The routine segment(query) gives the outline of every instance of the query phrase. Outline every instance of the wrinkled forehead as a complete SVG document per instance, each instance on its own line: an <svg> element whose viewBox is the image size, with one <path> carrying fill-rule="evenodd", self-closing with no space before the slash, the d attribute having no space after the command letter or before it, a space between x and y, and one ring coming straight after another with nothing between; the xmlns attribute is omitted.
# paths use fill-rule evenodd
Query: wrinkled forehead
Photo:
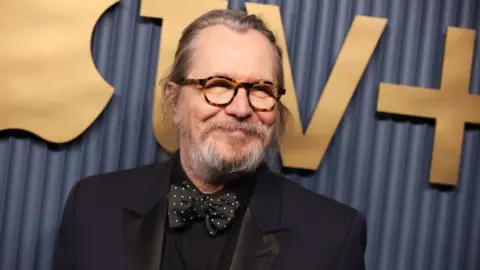
<svg viewBox="0 0 480 270"><path fill-rule="evenodd" d="M274 49L266 37L256 30L250 30L238 32L223 25L216 25L201 30L194 42L194 51L191 60L187 76L191 78L205 78L214 75L221 75L228 76L236 80L253 81L262 79L272 81L274 81L276 68L275 69L276 57Z"/></svg>

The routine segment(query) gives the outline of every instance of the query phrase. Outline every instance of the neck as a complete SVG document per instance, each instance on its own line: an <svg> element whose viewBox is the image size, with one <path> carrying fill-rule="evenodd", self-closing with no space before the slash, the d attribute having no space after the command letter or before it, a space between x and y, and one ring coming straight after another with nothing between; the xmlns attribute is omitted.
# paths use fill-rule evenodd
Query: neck
<svg viewBox="0 0 480 270"><path fill-rule="evenodd" d="M215 181L208 176L200 175L193 172L192 167L188 162L188 160L182 152L180 152L180 162L182 167L184 171L187 176L191 181L201 192L205 194L209 194L214 193L223 188L223 181Z"/></svg>

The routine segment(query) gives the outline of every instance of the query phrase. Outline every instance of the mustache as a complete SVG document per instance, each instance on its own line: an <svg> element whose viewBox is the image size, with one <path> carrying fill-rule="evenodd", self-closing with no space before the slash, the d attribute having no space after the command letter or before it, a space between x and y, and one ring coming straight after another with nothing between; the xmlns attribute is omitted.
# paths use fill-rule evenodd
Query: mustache
<svg viewBox="0 0 480 270"><path fill-rule="evenodd" d="M204 136L214 130L219 129L227 131L241 131L249 135L255 136L264 139L268 132L268 128L263 125L247 123L248 122L229 121L231 122L215 122L211 121L206 123L202 132Z"/></svg>

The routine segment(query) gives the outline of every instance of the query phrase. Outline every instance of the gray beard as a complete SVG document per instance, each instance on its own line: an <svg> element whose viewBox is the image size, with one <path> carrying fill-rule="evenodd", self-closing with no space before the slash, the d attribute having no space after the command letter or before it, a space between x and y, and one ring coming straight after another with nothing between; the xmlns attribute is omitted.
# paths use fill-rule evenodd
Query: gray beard
<svg viewBox="0 0 480 270"><path fill-rule="evenodd" d="M190 172L203 181L207 183L213 183L232 177L246 173L254 172L265 159L266 151L262 145L261 139L254 143L247 155L242 155L230 160L223 159L217 152L215 143L210 140L206 141L206 129L203 136L200 136L202 143L195 143L190 133L180 124L178 126L180 134L180 141L183 148L180 150L185 159L185 164ZM241 141L233 141L234 150L236 144L241 144Z"/></svg>

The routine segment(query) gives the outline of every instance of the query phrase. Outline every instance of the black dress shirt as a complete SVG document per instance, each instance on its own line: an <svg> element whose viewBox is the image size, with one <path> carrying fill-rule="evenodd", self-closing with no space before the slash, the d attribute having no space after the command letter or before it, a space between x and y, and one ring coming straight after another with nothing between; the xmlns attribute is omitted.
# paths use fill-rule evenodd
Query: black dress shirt
<svg viewBox="0 0 480 270"><path fill-rule="evenodd" d="M207 231L203 220L193 221L186 225L180 228L170 228L167 219L165 234L161 270L227 270L230 265L237 241L242 221L256 182L255 175L251 174L227 183L219 192L227 192L236 194L240 205L236 211L235 216L228 226L224 231L220 231L214 236L209 235ZM184 180L193 185L191 181L184 172L177 154L172 174L171 184L180 185Z"/></svg>

